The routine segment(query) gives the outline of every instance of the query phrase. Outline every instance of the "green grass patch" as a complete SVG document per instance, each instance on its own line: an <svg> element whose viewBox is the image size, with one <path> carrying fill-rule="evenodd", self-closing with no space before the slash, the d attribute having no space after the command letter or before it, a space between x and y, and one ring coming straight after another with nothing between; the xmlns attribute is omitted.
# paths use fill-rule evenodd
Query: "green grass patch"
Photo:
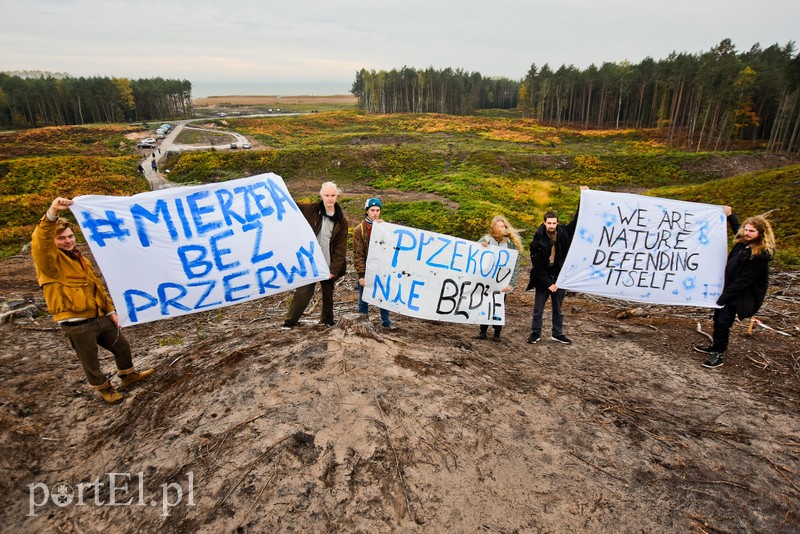
<svg viewBox="0 0 800 534"><path fill-rule="evenodd" d="M653 130L593 131L548 127L506 111L484 112L472 117L429 114L369 115L350 110L292 116L214 119L215 123L257 140L268 148L239 151L189 151L168 154L161 167L170 170L169 179L183 184L220 182L271 171L283 177L291 192L294 183L333 180L346 190L341 201L351 221L359 221L366 193L349 197L347 189L388 194L394 199L383 209L386 220L471 239L484 235L494 214L506 215L528 241L546 210L555 209L565 223L576 212L580 184L603 190L641 193L695 201L732 205L739 214L748 215L771 210L779 247L778 260L785 265L798 265L798 167L791 167L723 179L741 156L754 160L767 156L759 152L721 153L686 152L665 146ZM94 133L92 128L43 129L26 132L28 141L0 136L0 149L7 152L0 159L0 248L7 251L21 244L54 195L99 194L131 194L148 189L146 183L134 172L138 161L130 141L124 138L125 130L99 126ZM225 143L227 134L186 133L178 142L209 144L208 139Z"/></svg>
<svg viewBox="0 0 800 534"><path fill-rule="evenodd" d="M667 187L652 189L646 193L655 196L721 205L729 205L741 221L748 216L766 214L771 223L775 234L777 250L776 259L780 264L790 267L800 267L800 210L797 206L800 202L800 164L776 169L754 172L723 179L711 180L701 184Z"/></svg>

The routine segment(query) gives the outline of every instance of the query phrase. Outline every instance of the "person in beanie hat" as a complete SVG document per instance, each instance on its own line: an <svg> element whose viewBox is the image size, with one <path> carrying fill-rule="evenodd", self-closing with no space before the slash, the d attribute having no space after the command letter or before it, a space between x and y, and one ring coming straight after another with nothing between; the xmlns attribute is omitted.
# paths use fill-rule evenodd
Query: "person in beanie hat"
<svg viewBox="0 0 800 534"><path fill-rule="evenodd" d="M379 198L374 197L367 200L364 207L365 213L364 220L353 230L353 260L358 276L358 291L359 295L358 308L358 312L366 315L368 312L368 305L362 298L365 281L366 262L368 254L373 224L383 222L380 217L382 208L382 203ZM380 311L382 326L390 330L397 330L390 319L388 310L381 308Z"/></svg>

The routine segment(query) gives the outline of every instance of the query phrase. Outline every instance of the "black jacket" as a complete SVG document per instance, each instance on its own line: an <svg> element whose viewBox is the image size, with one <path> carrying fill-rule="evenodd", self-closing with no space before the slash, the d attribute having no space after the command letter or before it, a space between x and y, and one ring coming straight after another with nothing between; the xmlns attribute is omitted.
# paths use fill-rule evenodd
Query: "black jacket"
<svg viewBox="0 0 800 534"><path fill-rule="evenodd" d="M723 290L717 301L717 305L735 304L737 316L741 319L752 317L760 308L767 293L769 273L769 261L773 260L769 252L763 252L753 256L751 250L745 243L736 243L728 255L725 271ZM740 225L735 215L731 214L727 219L734 233L738 232Z"/></svg>
<svg viewBox="0 0 800 534"><path fill-rule="evenodd" d="M556 252L554 264L551 268L549 262L551 247L551 241L547 235L545 225L541 224L534 235L530 247L532 265L530 275L530 279L526 291L536 287L542 290L547 290L550 285L554 284L562 268L577 225L577 213L567 226L559 224L556 228Z"/></svg>

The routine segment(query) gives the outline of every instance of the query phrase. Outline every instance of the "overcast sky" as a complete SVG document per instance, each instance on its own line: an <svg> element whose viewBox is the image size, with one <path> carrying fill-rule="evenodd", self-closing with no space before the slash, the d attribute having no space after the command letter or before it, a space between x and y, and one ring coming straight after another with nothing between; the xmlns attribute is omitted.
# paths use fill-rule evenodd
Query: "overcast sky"
<svg viewBox="0 0 800 534"><path fill-rule="evenodd" d="M68 73L73 76L160 77L205 81L344 81L350 86L358 69L450 67L521 80L531 66L572 64L579 68L626 60L636 63L648 56L658 60L673 52L700 53L729 37L740 52L758 42L764 47L800 39L800 2L796 0L557 0L371 0L215 0L0 0L0 71L37 70Z"/></svg>

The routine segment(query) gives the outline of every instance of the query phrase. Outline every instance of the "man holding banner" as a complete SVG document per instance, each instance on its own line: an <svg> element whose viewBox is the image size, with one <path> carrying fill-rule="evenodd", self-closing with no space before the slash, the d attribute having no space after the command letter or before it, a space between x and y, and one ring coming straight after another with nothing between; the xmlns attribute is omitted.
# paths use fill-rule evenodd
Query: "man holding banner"
<svg viewBox="0 0 800 534"><path fill-rule="evenodd" d="M101 371L98 359L98 345L113 353L117 368L117 372L123 386L129 386L152 375L155 371L151 369L136 371L132 362L130 346L119 325L116 311L106 289L94 272L90 264L75 247L76 243L71 222L58 217L58 213L73 204L72 200L58 197L54 200L32 234L32 253L38 281L43 290L48 309L77 354L89 383L107 403L114 404L123 401L123 395L112 386L107 376Z"/></svg>
<svg viewBox="0 0 800 534"><path fill-rule="evenodd" d="M313 231L330 271L329 279L320 281L322 297L322 309L320 323L329 326L335 325L333 312L335 281L346 273L346 262L348 222L337 200L340 192L336 184L332 182L326 182L321 185L320 193L321 201L313 203L297 204ZM282 329L290 329L296 325L312 298L316 282L297 288Z"/></svg>
<svg viewBox="0 0 800 534"><path fill-rule="evenodd" d="M737 218L732 212L730 206L723 206L724 210L732 230L735 234L734 245L727 259L722 292L717 301L718 308L713 312L714 327L711 346L694 346L696 351L711 355L702 365L708 368L715 368L723 365L723 355L728 346L730 330L738 315L741 320L754 316L762 304L767 292L769 273L769 263L775 254L775 243L774 236L770 223L762 216L749 217L741 227Z"/></svg>
<svg viewBox="0 0 800 534"><path fill-rule="evenodd" d="M526 290L535 289L534 305L531 332L527 342L533 344L540 342L544 309L547 299L551 298L552 314L551 339L566 345L571 344L571 340L563 334L563 320L562 305L566 290L559 287L556 283L571 244L577 223L577 213L568 225L559 225L556 212L548 211L544 216L544 221L537 230L530 245L531 260L532 264L529 283ZM589 188L585 186L580 187L582 191Z"/></svg>
<svg viewBox="0 0 800 534"><path fill-rule="evenodd" d="M365 219L354 229L352 238L353 242L353 260L358 278L358 312L366 317L368 313L368 305L363 299L363 292L365 284L366 263L372 231L373 224L383 222L381 218L382 204L379 198L368 198L365 204ZM389 316L389 310L380 307L380 314L382 326L389 330L397 330Z"/></svg>

